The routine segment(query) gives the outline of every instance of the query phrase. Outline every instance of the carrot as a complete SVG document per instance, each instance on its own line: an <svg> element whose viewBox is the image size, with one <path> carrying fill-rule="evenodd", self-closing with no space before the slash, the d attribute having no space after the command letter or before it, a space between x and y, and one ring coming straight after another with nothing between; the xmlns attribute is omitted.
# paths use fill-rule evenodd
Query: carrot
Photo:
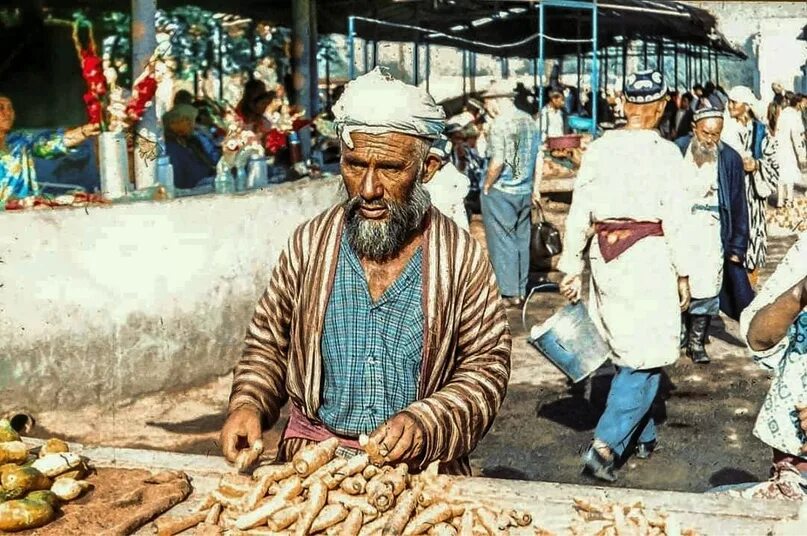
<svg viewBox="0 0 807 536"><path fill-rule="evenodd" d="M277 494L272 500L252 511L244 514L237 518L235 525L237 529L244 530L249 529L266 522L270 516L284 507L292 499L301 493L302 489L302 482L299 477L293 477L283 482Z"/></svg>
<svg viewBox="0 0 807 536"><path fill-rule="evenodd" d="M304 477L308 476L321 467L328 463L332 459L339 444L338 438L332 438L318 444L313 444L304 448L297 453L292 460L295 470L300 476Z"/></svg>
<svg viewBox="0 0 807 536"><path fill-rule="evenodd" d="M496 515L486 508L482 507L476 510L476 515L480 522L480 523L491 536L497 536L503 533L503 531L500 527Z"/></svg>
<svg viewBox="0 0 807 536"><path fill-rule="evenodd" d="M335 476L340 476L344 478L352 476L360 473L369 465L369 459L367 454L360 454L348 459L345 465L335 472Z"/></svg>
<svg viewBox="0 0 807 536"><path fill-rule="evenodd" d="M310 532L312 534L323 531L341 522L347 518L348 514L347 508L340 504L333 505L328 505L324 506L311 525Z"/></svg>
<svg viewBox="0 0 807 536"><path fill-rule="evenodd" d="M457 515L461 515L464 508L444 503L435 504L427 508L414 517L407 526L404 532L404 536L417 535L427 532L432 526L450 519Z"/></svg>
<svg viewBox="0 0 807 536"><path fill-rule="evenodd" d="M230 494L220 490L212 490L211 495L216 502L221 504L226 507L241 511L243 511L243 496Z"/></svg>
<svg viewBox="0 0 807 536"><path fill-rule="evenodd" d="M213 498L212 494L209 494L200 504L193 508L192 512L207 511L218 502Z"/></svg>
<svg viewBox="0 0 807 536"><path fill-rule="evenodd" d="M363 515L360 509L356 508L352 508L347 517L341 525L340 536L358 536L362 526L363 520Z"/></svg>
<svg viewBox="0 0 807 536"><path fill-rule="evenodd" d="M206 512L201 512L178 518L173 518L159 519L155 521L155 526L157 530L157 536L172 536L180 533L205 521L207 514Z"/></svg>
<svg viewBox="0 0 807 536"><path fill-rule="evenodd" d="M367 481L360 473L346 478L341 482L340 487L346 493L353 495L359 495L365 492L367 484Z"/></svg>
<svg viewBox="0 0 807 536"><path fill-rule="evenodd" d="M289 463L281 465L264 465L259 467L254 470L252 475L253 479L259 479L265 476L270 476L273 482L279 482L296 474L293 464Z"/></svg>
<svg viewBox="0 0 807 536"><path fill-rule="evenodd" d="M367 465L362 472L362 476L368 481L382 472L381 468L375 465Z"/></svg>
<svg viewBox="0 0 807 536"><path fill-rule="evenodd" d="M347 460L340 458L335 458L315 471L303 481L303 487L306 488L310 487L315 481L319 480L326 484L329 489L334 489L339 486L341 478L337 479L334 475L334 473L347 463Z"/></svg>
<svg viewBox="0 0 807 536"><path fill-rule="evenodd" d="M218 490L230 495L243 495L249 492L252 488L254 483L250 477L242 475L232 474L228 474L221 477L218 484Z"/></svg>
<svg viewBox="0 0 807 536"><path fill-rule="evenodd" d="M221 514L222 510L222 506L220 503L216 503L208 511L204 521L205 524L216 525Z"/></svg>
<svg viewBox="0 0 807 536"><path fill-rule="evenodd" d="M241 450L237 457L235 464L237 470L241 473L247 472L256 462L262 453L264 449L263 441L261 439L257 439L250 448Z"/></svg>
<svg viewBox="0 0 807 536"><path fill-rule="evenodd" d="M242 506L245 511L249 511L255 508L258 503L267 493L271 485L273 484L272 475L265 475L260 478L257 484L255 484L251 490L243 496L242 502Z"/></svg>
<svg viewBox="0 0 807 536"><path fill-rule="evenodd" d="M532 515L524 511L518 510L508 510L508 516L514 521L517 526L521 527L525 527L529 526L532 522Z"/></svg>
<svg viewBox="0 0 807 536"><path fill-rule="evenodd" d="M404 491L400 496L396 506L382 532L382 536L398 536L402 535L417 505L417 498L422 490L422 485L417 485L412 489Z"/></svg>
<svg viewBox="0 0 807 536"><path fill-rule="evenodd" d="M459 531L459 536L473 536L474 517L472 510L466 510L463 514L461 518L460 526Z"/></svg>
<svg viewBox="0 0 807 536"><path fill-rule="evenodd" d="M455 528L450 524L444 522L436 525L429 530L428 533L429 536L456 536L457 532Z"/></svg>
<svg viewBox="0 0 807 536"><path fill-rule="evenodd" d="M383 473L375 477L367 483L366 491L370 504L377 508L380 512L384 512L392 508L395 498L392 486L383 480Z"/></svg>
<svg viewBox="0 0 807 536"><path fill-rule="evenodd" d="M374 517L378 515L377 509L368 503L364 497L359 497L347 494L339 490L328 493L328 504L342 504L348 508L353 509L355 508L360 510L365 516Z"/></svg>
<svg viewBox="0 0 807 536"><path fill-rule="evenodd" d="M359 536L375 536L381 533L386 525L388 521L391 516L391 512L387 512L373 521L365 525L360 529Z"/></svg>
<svg viewBox="0 0 807 536"><path fill-rule="evenodd" d="M359 436L359 444L365 451L368 455L370 462L375 465L380 466L384 465L385 461L385 457L388 453L378 442L364 434L363 434Z"/></svg>
<svg viewBox="0 0 807 536"><path fill-rule="evenodd" d="M199 525L198 526L192 536L222 536L224 530L221 526L204 523Z"/></svg>
<svg viewBox="0 0 807 536"><path fill-rule="evenodd" d="M382 481L386 483L392 487L393 493L396 496L401 494L407 486L408 480L408 467L404 464L399 464L395 469L385 472L382 477Z"/></svg>
<svg viewBox="0 0 807 536"><path fill-rule="evenodd" d="M306 536L311 528L313 523L320 512L326 504L328 493L328 489L321 481L313 484L308 491L308 499L304 505L297 522L294 534L297 536Z"/></svg>
<svg viewBox="0 0 807 536"><path fill-rule="evenodd" d="M271 517L269 519L267 523L268 528L275 531L281 531L288 528L297 521L303 508L303 504L297 504L285 508L277 512Z"/></svg>

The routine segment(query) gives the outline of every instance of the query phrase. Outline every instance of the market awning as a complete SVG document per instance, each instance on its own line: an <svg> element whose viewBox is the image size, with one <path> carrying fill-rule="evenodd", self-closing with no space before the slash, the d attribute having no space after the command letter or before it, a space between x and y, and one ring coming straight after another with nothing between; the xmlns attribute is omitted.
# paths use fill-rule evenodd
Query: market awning
<svg viewBox="0 0 807 536"><path fill-rule="evenodd" d="M355 32L359 38L375 41L417 42L453 46L481 53L512 57L533 57L537 55L538 0L318 0L317 26L320 33L347 33L349 16L363 17L355 24ZM741 58L746 56L729 43L717 30L717 20L708 11L670 0L601 0L599 4L599 42L602 47L619 45L623 38L653 42L666 41L708 47L720 54ZM171 8L190 3L210 10L231 12L280 25L290 25L291 0L232 0L224 4L219 0L158 0L159 8ZM546 34L553 39L547 41L547 57L576 52L577 44L572 41L591 36L591 18L578 10L547 9ZM132 0L40 0L45 7L128 10ZM367 19L410 26L408 28L387 26ZM0 0L0 4L12 2Z"/></svg>

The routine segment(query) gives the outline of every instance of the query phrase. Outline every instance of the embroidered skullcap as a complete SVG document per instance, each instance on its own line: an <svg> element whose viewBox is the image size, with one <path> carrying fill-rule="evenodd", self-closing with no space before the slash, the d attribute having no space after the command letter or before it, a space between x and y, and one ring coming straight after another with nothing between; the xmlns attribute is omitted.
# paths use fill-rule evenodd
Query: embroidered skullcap
<svg viewBox="0 0 807 536"><path fill-rule="evenodd" d="M694 123L709 118L724 118L723 102L715 95L711 95L708 97L701 98L694 113Z"/></svg>
<svg viewBox="0 0 807 536"><path fill-rule="evenodd" d="M178 104L163 115L163 124L168 124L177 119L189 119L195 121L198 115L198 110L194 106L187 104Z"/></svg>
<svg viewBox="0 0 807 536"><path fill-rule="evenodd" d="M433 141L428 154L434 155L444 162L448 161L452 151L453 144L446 136L442 135L440 137Z"/></svg>
<svg viewBox="0 0 807 536"><path fill-rule="evenodd" d="M757 102L756 97L751 89L745 86L734 86L729 92L727 96L732 101L746 104L753 107Z"/></svg>
<svg viewBox="0 0 807 536"><path fill-rule="evenodd" d="M348 83L343 94L333 108L336 125L342 140L349 148L353 149L353 142L350 136L350 132L361 132L374 134L389 133L399 133L435 139L441 135L445 126L445 114L443 110L425 90L395 79L383 68L376 68Z"/></svg>
<svg viewBox="0 0 807 536"><path fill-rule="evenodd" d="M658 101L665 97L668 91L667 87L660 72L653 70L637 71L629 75L626 80L624 91L625 97L628 102L636 104L646 104Z"/></svg>

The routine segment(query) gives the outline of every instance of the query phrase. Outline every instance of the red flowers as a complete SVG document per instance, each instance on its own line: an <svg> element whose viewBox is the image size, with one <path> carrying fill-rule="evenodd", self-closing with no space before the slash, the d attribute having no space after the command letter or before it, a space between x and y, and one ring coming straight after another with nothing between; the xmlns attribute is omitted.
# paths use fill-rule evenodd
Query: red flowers
<svg viewBox="0 0 807 536"><path fill-rule="evenodd" d="M81 49L79 53L82 71L82 75L88 87L88 91L84 95L84 101L86 106L89 122L97 124L102 123L103 117L103 111L102 100L107 92L107 87L105 78L103 72L103 66L102 61L95 52L94 46L88 49Z"/></svg>
<svg viewBox="0 0 807 536"><path fill-rule="evenodd" d="M287 146L287 141L286 134L273 127L269 132L266 138L266 149L270 154L274 155Z"/></svg>
<svg viewBox="0 0 807 536"><path fill-rule="evenodd" d="M126 106L126 115L133 124L138 122L142 117L148 104L152 101L156 93L158 85L152 69L147 68L145 75L140 78L135 84L132 96Z"/></svg>

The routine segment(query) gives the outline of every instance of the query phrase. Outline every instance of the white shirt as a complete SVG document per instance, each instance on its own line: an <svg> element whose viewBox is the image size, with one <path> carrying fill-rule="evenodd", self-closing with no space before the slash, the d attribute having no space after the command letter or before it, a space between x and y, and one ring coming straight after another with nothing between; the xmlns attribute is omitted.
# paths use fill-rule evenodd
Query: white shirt
<svg viewBox="0 0 807 536"><path fill-rule="evenodd" d="M550 105L546 105L542 113L542 119L543 123L542 128L542 139L545 140L547 138L564 136L564 119L562 110L556 109Z"/></svg>

